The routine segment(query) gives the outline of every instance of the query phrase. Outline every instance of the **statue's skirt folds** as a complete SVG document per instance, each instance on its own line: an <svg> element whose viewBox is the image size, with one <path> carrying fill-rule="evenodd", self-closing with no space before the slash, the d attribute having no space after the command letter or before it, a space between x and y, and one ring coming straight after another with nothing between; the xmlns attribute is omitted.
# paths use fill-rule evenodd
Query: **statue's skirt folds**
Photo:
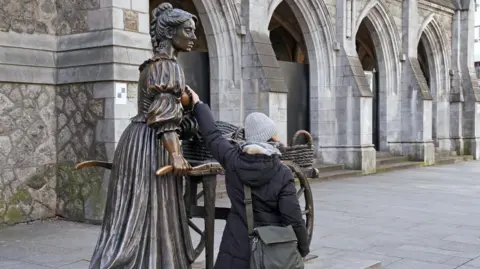
<svg viewBox="0 0 480 269"><path fill-rule="evenodd" d="M125 130L116 148L109 184L104 218L101 232L90 263L90 269L185 269L190 268L191 256L191 241L188 229L187 220L184 208L183 199L182 179L171 174L160 177L155 176L155 171L159 168L170 163L169 154L155 135L155 131L144 123L132 122Z"/></svg>

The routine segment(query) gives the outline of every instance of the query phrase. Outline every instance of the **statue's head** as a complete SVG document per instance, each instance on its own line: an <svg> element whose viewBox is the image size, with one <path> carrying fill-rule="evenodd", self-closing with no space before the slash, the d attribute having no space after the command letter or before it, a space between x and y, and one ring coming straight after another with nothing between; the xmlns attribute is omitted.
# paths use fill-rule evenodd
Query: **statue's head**
<svg viewBox="0 0 480 269"><path fill-rule="evenodd" d="M198 20L196 16L183 10L174 8L170 3L166 2L161 4L152 11L152 18L150 29L152 44L154 51L158 51L168 46L173 46L174 49L178 51L191 51L195 43L196 37L195 33L197 20Z"/></svg>

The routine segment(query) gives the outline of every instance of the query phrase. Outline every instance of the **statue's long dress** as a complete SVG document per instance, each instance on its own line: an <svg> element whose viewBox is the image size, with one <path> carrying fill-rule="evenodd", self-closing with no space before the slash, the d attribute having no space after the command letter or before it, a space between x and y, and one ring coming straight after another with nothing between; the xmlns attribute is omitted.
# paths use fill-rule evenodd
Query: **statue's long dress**
<svg viewBox="0 0 480 269"><path fill-rule="evenodd" d="M182 198L182 179L171 174L160 177L155 176L155 170L170 163L169 154L159 138L159 134L172 131L180 131L183 110L178 98L185 88L183 71L175 60L156 56L139 67L141 71L138 92L138 114L126 129L122 135L116 149L109 184L104 219L100 235L90 263L90 269L185 269L190 267L188 248L191 244L189 234L182 231L187 221Z"/></svg>

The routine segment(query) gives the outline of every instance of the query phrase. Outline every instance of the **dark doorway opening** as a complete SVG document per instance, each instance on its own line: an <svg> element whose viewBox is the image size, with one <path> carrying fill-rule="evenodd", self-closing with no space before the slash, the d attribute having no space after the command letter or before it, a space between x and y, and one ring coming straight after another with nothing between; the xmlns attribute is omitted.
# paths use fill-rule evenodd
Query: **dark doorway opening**
<svg viewBox="0 0 480 269"><path fill-rule="evenodd" d="M426 81L428 87L432 96L432 139L436 147L438 147L437 130L437 103L436 88L432 87L430 71L426 47L424 42L425 36L423 35L419 42L417 48L417 58L423 75Z"/></svg>
<svg viewBox="0 0 480 269"><path fill-rule="evenodd" d="M278 61L283 73L285 82L288 90L287 101L287 131L288 139L291 139L297 130L306 130L310 132L310 105L309 82L309 68L305 41L299 24L290 6L284 1L279 4L275 10L269 25L270 39ZM306 141L302 139L297 141L299 143L305 143Z"/></svg>
<svg viewBox="0 0 480 269"><path fill-rule="evenodd" d="M356 50L366 77L370 85L370 88L373 94L372 107L372 141L376 150L379 151L380 149L380 101L379 94L380 96L379 83L379 72L381 72L378 67L378 63L375 51L375 46L369 30L366 25L365 20L360 25L356 37Z"/></svg>
<svg viewBox="0 0 480 269"><path fill-rule="evenodd" d="M150 12L160 4L164 2L168 2L172 4L174 8L179 8L187 11L197 16L198 20L196 32L197 40L194 47L191 52L186 53L180 52L177 60L184 70L186 82L189 86L197 92L202 101L210 105L210 70L208 49L206 37L203 26L193 1L191 0L150 0Z"/></svg>

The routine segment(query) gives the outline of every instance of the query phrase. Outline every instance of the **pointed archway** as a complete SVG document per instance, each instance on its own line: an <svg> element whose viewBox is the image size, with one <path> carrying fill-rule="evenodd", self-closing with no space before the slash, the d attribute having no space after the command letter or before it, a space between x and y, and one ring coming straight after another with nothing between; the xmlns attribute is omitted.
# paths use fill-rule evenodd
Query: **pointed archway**
<svg viewBox="0 0 480 269"><path fill-rule="evenodd" d="M320 160L327 163L335 163L337 160L337 153L330 149L336 145L336 126L331 123L336 121L335 113L322 113L334 108L335 97L333 84L335 72L332 69L335 57L333 47L334 34L333 25L328 14L328 9L324 0L306 0L302 1L292 0L272 0L268 5L268 20L265 26L267 27L279 5L285 3L289 6L294 16L290 15L289 20L295 18L299 26L292 36L301 35L305 42L303 53L305 59L304 63L308 63L308 72L309 76L308 80L309 108L309 129L312 135L314 144L316 151L316 157Z"/></svg>
<svg viewBox="0 0 480 269"><path fill-rule="evenodd" d="M437 89L436 88L435 81L432 81L431 73L430 66L429 59L434 55L427 55L427 51L425 43L425 36L422 35L422 37L419 42L417 48L417 58L419 62L420 68L425 79L432 96L432 139L436 147L438 147L437 130L437 98L436 94Z"/></svg>
<svg viewBox="0 0 480 269"><path fill-rule="evenodd" d="M377 151L380 151L381 147L380 142L380 120L379 97L380 94L379 89L379 78L378 80L379 71L377 57L375 51L375 45L371 34L367 26L367 19L363 20L358 29L355 42L356 51L369 84L371 90L373 94L372 109L372 141Z"/></svg>
<svg viewBox="0 0 480 269"><path fill-rule="evenodd" d="M275 9L269 24L270 40L281 69L284 76L284 80L288 90L287 101L287 135L289 139L299 130L305 130L310 131L310 127L309 82L308 58L306 54L306 47L304 38L299 24L290 6L284 0Z"/></svg>
<svg viewBox="0 0 480 269"><path fill-rule="evenodd" d="M446 39L443 35L441 27L433 15L427 17L421 26L418 36L417 58L431 94L432 98L432 138L437 149L443 151L447 151L452 149L450 134L450 92L449 61L448 57Z"/></svg>
<svg viewBox="0 0 480 269"><path fill-rule="evenodd" d="M377 151L392 151L392 145L401 139L402 131L400 113L400 96L399 92L400 84L400 66L399 61L401 40L398 34L398 29L393 18L384 2L377 0L372 0L362 10L356 20L355 25L355 37L357 52L366 76L369 81L374 98L372 104L372 141Z"/></svg>

